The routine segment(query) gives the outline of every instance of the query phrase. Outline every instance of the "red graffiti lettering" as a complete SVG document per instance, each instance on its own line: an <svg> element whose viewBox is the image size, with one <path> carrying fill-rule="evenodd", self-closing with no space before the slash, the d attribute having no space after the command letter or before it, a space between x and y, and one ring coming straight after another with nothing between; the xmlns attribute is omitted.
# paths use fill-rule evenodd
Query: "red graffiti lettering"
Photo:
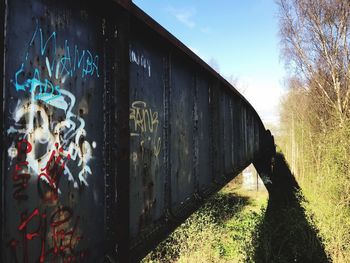
<svg viewBox="0 0 350 263"><path fill-rule="evenodd" d="M40 263L49 262L61 262L65 263L74 262L81 262L87 255L87 251L78 251L77 247L82 238L78 233L80 217L73 218L73 210L67 207L58 207L48 216L46 211L41 211L37 207L30 213L24 211L20 216L20 222L16 228L22 237L18 239L11 239L6 246L10 249L13 262L20 262L27 263L33 260ZM41 168L38 177L38 191L42 200L47 201L58 201L58 189L59 183L65 168L66 162L70 160L70 155L64 156L63 148L58 149L58 144L56 144L56 150L53 150L49 159L45 166ZM13 196L16 200L27 200L28 196L26 192L31 176L28 172L27 154L31 152L32 148L31 144L27 140L23 139L17 143L17 156L11 177L14 189ZM29 248L40 244L40 250L36 254Z"/></svg>
<svg viewBox="0 0 350 263"><path fill-rule="evenodd" d="M65 162L60 154L63 152L63 148L60 148L56 155L56 150L52 151L50 158L45 167L41 169L41 172L38 177L38 191L40 196L44 201L48 202L52 202L58 200L58 188L59 182L64 170L66 162L70 160L70 156L69 153ZM56 143L56 149L58 146Z"/></svg>
<svg viewBox="0 0 350 263"><path fill-rule="evenodd" d="M33 212L28 216L27 217L27 213L22 213L21 216L21 222L19 226L18 225L18 229L23 235L23 262L28 262L28 241L32 241L35 239L33 238L38 238L41 244L41 251L39 259L39 262L44 262L45 247L46 225L46 212L45 212L41 214L40 213L38 208L37 208L33 210ZM34 220L36 217L37 227L34 231L30 232L29 231L28 227L30 222L34 221Z"/></svg>
<svg viewBox="0 0 350 263"><path fill-rule="evenodd" d="M28 186L28 183L30 179L30 174L26 173L28 162L24 160L26 160L26 154L30 153L32 149L31 145L27 140L23 139L17 143L17 159L14 170L12 174L12 179L14 183L13 186L14 190L13 195L14 199L23 201L28 199L28 195L25 192Z"/></svg>
<svg viewBox="0 0 350 263"><path fill-rule="evenodd" d="M55 255L59 254L62 255L70 255L74 250L76 246L82 238L81 236L75 236L76 232L79 222L80 218L78 216L75 221L74 226L68 230L64 228L64 225L71 221L72 211L68 208L63 208L57 210L52 216L50 220L50 224L52 231L52 235L53 247L49 252ZM68 256L67 260L70 262L76 258L75 256Z"/></svg>
<svg viewBox="0 0 350 263"><path fill-rule="evenodd" d="M30 153L32 149L32 145L25 139L22 139L22 140L18 142L17 147L18 154L17 155L17 160L20 161L21 161L21 157L23 157L22 153L23 154L24 152L24 157L26 157L26 154ZM23 145L25 146L24 148L22 147Z"/></svg>
<svg viewBox="0 0 350 263"><path fill-rule="evenodd" d="M17 252L17 248L22 248L23 254L22 262L27 263L29 260L28 253L31 252L31 259L41 263L49 261L50 262L79 262L87 256L87 251L80 251L76 250L78 243L82 240L82 236L76 235L80 220L79 215L73 222L73 213L71 209L67 207L60 207L53 211L50 217L47 216L46 211L40 212L38 208L34 209L29 215L25 212L21 214L20 223L17 228L23 237L21 242L15 239L10 240L7 245L11 251L12 257L14 262L19 262ZM35 254L33 258L33 251L29 251L29 242L40 242L41 246L40 252L35 260Z"/></svg>

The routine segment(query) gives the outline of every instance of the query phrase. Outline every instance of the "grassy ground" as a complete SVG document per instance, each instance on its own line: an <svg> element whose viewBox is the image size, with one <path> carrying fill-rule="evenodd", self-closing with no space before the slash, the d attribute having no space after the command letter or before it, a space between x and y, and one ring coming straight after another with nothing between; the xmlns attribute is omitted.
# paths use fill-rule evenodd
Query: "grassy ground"
<svg viewBox="0 0 350 263"><path fill-rule="evenodd" d="M255 253L254 244L257 226L260 225L264 217L268 196L266 191L248 191L241 189L236 183L232 182L209 200L200 210L195 213L179 227L164 241L142 261L143 263L160 262L184 262L188 263L201 262L254 262L253 258Z"/></svg>
<svg viewBox="0 0 350 263"><path fill-rule="evenodd" d="M170 235L168 239L163 242L142 261L145 262L184 262L188 263L203 262L259 262L270 263L309 262L326 263L331 262L331 254L326 250L327 241L318 230L323 228L310 216L309 202L304 196L300 188L282 154L278 153L274 159L273 169L270 176L271 180L269 199L266 192L246 191L238 187L236 183L232 182L209 200L202 208L195 213Z"/></svg>

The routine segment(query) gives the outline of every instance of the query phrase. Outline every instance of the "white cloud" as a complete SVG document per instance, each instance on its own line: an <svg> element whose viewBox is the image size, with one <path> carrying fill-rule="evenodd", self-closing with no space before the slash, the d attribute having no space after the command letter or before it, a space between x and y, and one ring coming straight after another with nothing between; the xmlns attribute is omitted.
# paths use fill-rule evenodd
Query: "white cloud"
<svg viewBox="0 0 350 263"><path fill-rule="evenodd" d="M255 77L244 77L242 78L238 78L237 88L255 109L265 124L268 123L278 124L279 120L279 107L280 100L284 92L277 78L274 80Z"/></svg>
<svg viewBox="0 0 350 263"><path fill-rule="evenodd" d="M202 26L198 25L195 21L196 10L194 7L186 8L175 8L171 6L166 9L171 15L172 15L180 22L189 28L193 29L194 28L198 28L199 31L205 34L209 34L212 30L211 27L207 26Z"/></svg>
<svg viewBox="0 0 350 263"><path fill-rule="evenodd" d="M175 15L178 20L183 23L187 26L191 28L194 28L195 26L195 22L191 20L192 14L188 12L184 12L186 13L179 13Z"/></svg>
<svg viewBox="0 0 350 263"><path fill-rule="evenodd" d="M171 14L175 16L177 20L185 25L190 28L194 28L196 25L196 24L193 19L193 18L196 12L195 9L176 9L172 7L171 7L167 9Z"/></svg>

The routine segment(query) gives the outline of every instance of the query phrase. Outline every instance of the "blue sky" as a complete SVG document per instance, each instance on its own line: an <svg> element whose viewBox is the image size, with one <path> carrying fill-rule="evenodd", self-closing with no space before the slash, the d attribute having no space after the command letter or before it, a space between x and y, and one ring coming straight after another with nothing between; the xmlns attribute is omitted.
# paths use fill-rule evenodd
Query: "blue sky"
<svg viewBox="0 0 350 263"><path fill-rule="evenodd" d="M278 123L278 105L280 98L284 91L283 86L284 69L283 64L280 60L278 29L277 7L273 0L251 0L247 1L241 0L175 0L171 1L163 0L136 0L132 1L180 40L205 61L214 67L223 76L228 79L232 78L237 79L237 87L256 109L265 123L269 122Z"/></svg>

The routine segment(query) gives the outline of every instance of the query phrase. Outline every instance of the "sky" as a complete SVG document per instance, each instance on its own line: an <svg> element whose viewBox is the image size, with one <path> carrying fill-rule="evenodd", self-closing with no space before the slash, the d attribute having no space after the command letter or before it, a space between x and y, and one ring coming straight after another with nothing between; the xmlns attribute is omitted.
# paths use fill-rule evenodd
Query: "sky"
<svg viewBox="0 0 350 263"><path fill-rule="evenodd" d="M257 111L265 124L270 123L277 125L279 120L278 107L280 99L284 92L283 81L285 73L283 61L280 60L280 48L278 30L277 4L272 0L173 0L133 0L133 2L187 46L228 80L235 79L236 83L235 87L241 92Z"/></svg>

